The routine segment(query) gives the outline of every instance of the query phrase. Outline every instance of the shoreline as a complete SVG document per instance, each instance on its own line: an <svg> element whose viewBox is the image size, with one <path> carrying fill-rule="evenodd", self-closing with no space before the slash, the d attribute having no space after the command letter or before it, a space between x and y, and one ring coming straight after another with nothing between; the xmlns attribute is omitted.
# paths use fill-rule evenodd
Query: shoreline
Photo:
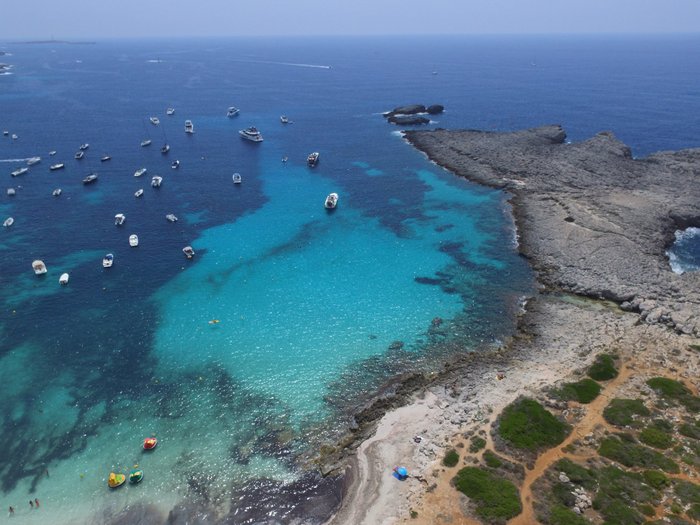
<svg viewBox="0 0 700 525"><path fill-rule="evenodd" d="M682 339L700 337L700 317L693 310L699 302L700 275L674 275L664 255L677 229L700 225L699 192L691 186L700 167L700 150L658 153L641 160L633 159L630 150L607 131L576 145L565 144L565 131L557 125L510 133L435 130L404 133L406 141L439 166L471 181L508 191L521 253L531 263L540 292L529 301L512 340L500 349L476 356L470 365L453 367L430 384L416 390L400 408L391 409L372 425L376 430L359 444L346 466L347 485L339 510L325 523L329 525L451 522L474 523L461 510L457 493L453 491L451 506L434 482L439 476L441 455L469 424L486 422L519 396L562 381L590 363L595 355L614 345L628 346L631 355L639 344L667 345ZM628 236L625 220L616 220L614 211L636 208L652 217L638 225L640 232ZM391 469L399 464L408 468L410 479L402 483L391 477ZM603 270L612 271L612 278L600 279ZM616 181L609 178L612 166L618 170ZM579 163L590 176L576 174ZM591 233L574 232L580 225ZM418 445L411 439L416 435L423 437ZM552 160L550 155L559 147L558 156ZM674 293L661 293L666 286Z"/></svg>

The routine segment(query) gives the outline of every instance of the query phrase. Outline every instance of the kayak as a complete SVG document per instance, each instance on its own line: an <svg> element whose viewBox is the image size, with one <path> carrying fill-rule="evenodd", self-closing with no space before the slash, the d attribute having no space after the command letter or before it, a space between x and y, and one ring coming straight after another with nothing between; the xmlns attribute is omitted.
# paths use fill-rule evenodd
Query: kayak
<svg viewBox="0 0 700 525"><path fill-rule="evenodd" d="M143 446L144 450L150 450L154 449L157 445L158 441L155 437L150 437L145 439L144 438Z"/></svg>
<svg viewBox="0 0 700 525"><path fill-rule="evenodd" d="M108 483L109 488L116 488L124 484L126 477L124 474L117 474L113 472L109 474Z"/></svg>
<svg viewBox="0 0 700 525"><path fill-rule="evenodd" d="M136 467L130 471L129 476L129 482L132 484L136 484L142 481L144 475L142 470Z"/></svg>

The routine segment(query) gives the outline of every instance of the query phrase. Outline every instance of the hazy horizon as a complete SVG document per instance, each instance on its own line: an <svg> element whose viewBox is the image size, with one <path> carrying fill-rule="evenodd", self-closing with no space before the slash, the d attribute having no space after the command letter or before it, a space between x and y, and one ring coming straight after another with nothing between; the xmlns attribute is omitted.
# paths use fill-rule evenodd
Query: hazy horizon
<svg viewBox="0 0 700 525"><path fill-rule="evenodd" d="M364 0L330 5L326 0L296 0L285 5L265 0L236 5L224 0L213 0L200 4L155 0L145 4L134 0L123 0L118 7L84 0L65 0L59 3L45 0L4 0L0 21L0 34L3 41L28 40L97 40L127 38L140 38L268 36L331 36L507 35L614 34L685 34L700 33L700 0L670 0L663 3L657 0L595 0L555 3L550 0L532 0L526 4L518 0L494 0L487 4L470 5L452 0L433 0L428 7L418 0L384 0L380 3Z"/></svg>

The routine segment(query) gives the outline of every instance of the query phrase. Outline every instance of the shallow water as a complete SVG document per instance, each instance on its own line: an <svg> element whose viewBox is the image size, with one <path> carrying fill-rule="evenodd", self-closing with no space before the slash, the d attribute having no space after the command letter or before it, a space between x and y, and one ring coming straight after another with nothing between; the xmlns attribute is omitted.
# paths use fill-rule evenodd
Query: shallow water
<svg viewBox="0 0 700 525"><path fill-rule="evenodd" d="M0 214L16 218L13 227L0 232L0 389L3 423L0 433L2 501L17 506L17 523L103 522L106 514L148 502L165 513L180 501L219 516L255 517L276 508L281 520L319 481L303 477L297 458L346 425L344 413L393 375L413 369L436 370L449 355L495 344L512 331L519 299L531 291L532 275L516 251L515 236L504 195L452 177L411 149L377 113L403 102L445 103L447 112L435 118L435 126L510 129L562 121L574 140L611 127L639 154L693 145L681 132L696 118L699 99L679 86L698 71L685 42L662 41L663 54L638 54L639 41L600 42L571 39L553 47L550 40L435 39L429 48L413 40L207 40L188 42L101 42L94 46L9 46L15 74L2 79L0 127L20 136L16 141L0 136L0 160L43 156L25 177L5 180L18 189L16 197L0 197ZM143 483L109 492L105 483L110 470L125 472L136 463L146 471ZM239 140L237 129L256 124L266 137L261 145ZM666 118L655 121L659 134L646 129L662 91ZM322 205L331 190L340 193L339 207L329 214ZM43 278L32 275L31 260L42 258L50 270ZM155 452L143 454L141 440L153 434L161 440ZM321 151L320 164L312 170L304 164L307 153ZM105 271L99 262L106 251L115 254L115 267ZM90 171L100 172L97 184L85 187L79 181ZM92 144L83 161L71 158L83 141ZM43 501L39 511L20 503L31 496ZM195 135L184 136L184 119L194 120ZM155 173L165 178L159 190L148 185ZM192 244L197 254L187 261L180 249ZM240 117L224 117L229 105L241 108ZM58 286L58 275L70 272L69 286ZM131 232L140 235L137 249L127 245ZM113 225L116 212L127 215L123 227ZM67 163L60 173L47 170L52 162ZM283 492L284 505L263 495ZM232 172L243 174L241 186L232 185ZM158 152L165 140L172 146L167 157ZM148 124L150 114L160 116L161 126ZM0 162L9 173L21 163ZM141 179L132 175L141 166L149 169ZM293 123L282 126L278 115L287 114ZM138 147L144 137L154 140L150 148ZM571 67L571 54L581 57L579 67ZM615 71L615 90L604 82ZM176 213L178 223L166 222L165 214ZM114 158L105 164L97 159L107 152ZM649 67L664 73L649 80ZM55 186L64 189L60 197L50 196ZM176 157L182 167L169 169Z"/></svg>

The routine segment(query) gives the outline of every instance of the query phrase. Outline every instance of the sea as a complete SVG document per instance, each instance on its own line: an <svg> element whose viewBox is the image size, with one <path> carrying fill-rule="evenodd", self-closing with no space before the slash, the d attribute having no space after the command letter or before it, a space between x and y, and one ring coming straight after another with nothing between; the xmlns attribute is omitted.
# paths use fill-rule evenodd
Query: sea
<svg viewBox="0 0 700 525"><path fill-rule="evenodd" d="M312 459L353 425L352 414L398 377L412 372L435 373L456 356L499 346L513 332L523 299L535 291L534 276L519 251L507 194L459 179L410 147L381 113L403 104L445 105L425 128L513 130L547 124L563 124L571 141L583 140L602 130L612 130L639 158L656 151L700 147L700 36L315 37L97 41L93 43L0 43L0 61L11 65L0 81L0 163L0 219L15 218L0 233L0 510L14 507L13 523L163 523L169 514L172 523L320 523L331 513L339 495L338 481L318 476ZM673 257L677 271L700 267L700 230L678 232L683 245ZM109 473L128 474L136 466L145 472L142 483L108 489ZM265 136L262 144L242 140L237 132L253 125ZM42 158L22 176L9 175L34 155ZM323 202L331 191L340 195L336 210L326 211ZM157 437L158 446L148 453L141 447L146 437ZM48 272L36 277L31 263L40 258ZM306 166L308 153L321 153L317 167ZM73 158L81 144L90 144L82 161ZM115 257L111 269L101 264L107 252ZM193 121L194 135L184 134L185 119ZM98 181L85 186L81 179L96 172ZM154 174L164 178L160 188L149 185ZM241 109L236 117L226 117L229 105ZM183 255L185 245L196 251L192 260ZM67 286L58 284L63 272L71 275ZM118 212L127 217L120 227L113 220ZM138 247L130 247L129 235L138 234ZM235 171L242 175L241 185L231 183Z"/></svg>

